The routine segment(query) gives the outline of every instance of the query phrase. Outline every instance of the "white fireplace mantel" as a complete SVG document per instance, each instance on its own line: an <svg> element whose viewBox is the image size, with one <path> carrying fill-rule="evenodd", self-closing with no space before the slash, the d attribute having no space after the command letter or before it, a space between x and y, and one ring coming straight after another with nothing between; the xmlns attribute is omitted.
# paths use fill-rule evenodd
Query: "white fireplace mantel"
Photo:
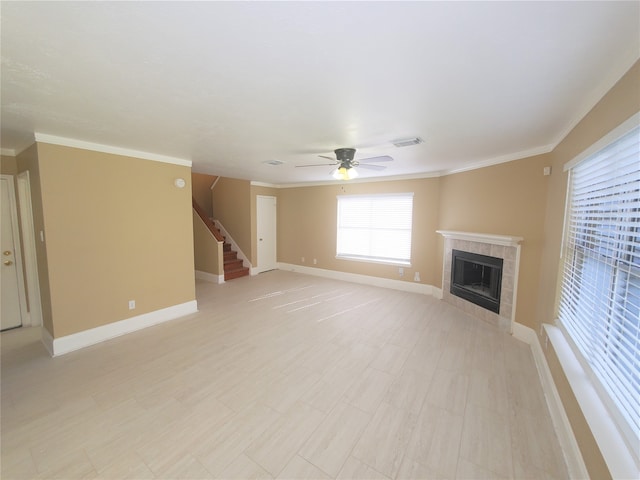
<svg viewBox="0 0 640 480"><path fill-rule="evenodd" d="M453 239L471 241L496 245L517 247L523 240L523 237L490 234L467 232L443 230L437 230L436 232L442 235L443 237Z"/></svg>

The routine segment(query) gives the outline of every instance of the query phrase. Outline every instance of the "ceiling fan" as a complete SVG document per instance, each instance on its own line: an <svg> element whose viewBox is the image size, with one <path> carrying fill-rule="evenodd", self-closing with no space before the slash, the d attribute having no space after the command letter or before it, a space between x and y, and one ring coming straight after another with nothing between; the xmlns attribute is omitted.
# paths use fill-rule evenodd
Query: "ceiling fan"
<svg viewBox="0 0 640 480"><path fill-rule="evenodd" d="M387 155L367 158L360 161L354 159L356 149L352 148L339 148L334 151L336 159L323 155L318 156L332 161L332 163L305 165L298 165L295 167L337 166L332 172L333 177L340 180L349 180L357 177L358 173L355 169L355 167L366 169L379 171L384 170L387 166L379 165L372 165L371 163L384 162L392 161L394 159ZM361 163L362 162L371 162L369 163Z"/></svg>

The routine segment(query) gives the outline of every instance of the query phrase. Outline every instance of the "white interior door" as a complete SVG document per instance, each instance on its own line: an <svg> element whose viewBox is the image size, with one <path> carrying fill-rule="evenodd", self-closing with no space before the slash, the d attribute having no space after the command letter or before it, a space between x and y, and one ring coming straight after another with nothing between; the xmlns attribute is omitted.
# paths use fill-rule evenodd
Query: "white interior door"
<svg viewBox="0 0 640 480"><path fill-rule="evenodd" d="M21 261L14 186L13 185L13 177L2 175L1 180L1 231L0 235L1 239L0 261L1 279L0 277L1 289L0 331L21 326L26 309L24 298L24 286L22 278Z"/></svg>
<svg viewBox="0 0 640 480"><path fill-rule="evenodd" d="M256 208L257 224L257 273L277 269L276 219L276 210L277 206L276 197L258 195Z"/></svg>

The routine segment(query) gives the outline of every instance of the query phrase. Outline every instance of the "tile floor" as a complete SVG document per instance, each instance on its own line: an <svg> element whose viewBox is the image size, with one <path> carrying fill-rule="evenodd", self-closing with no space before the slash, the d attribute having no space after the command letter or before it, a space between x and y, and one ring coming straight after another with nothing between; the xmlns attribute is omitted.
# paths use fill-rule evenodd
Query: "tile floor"
<svg viewBox="0 0 640 480"><path fill-rule="evenodd" d="M1 334L1 475L3 479L85 478L123 479L184 478L393 479L568 478L529 346L444 303L427 296L336 281L288 272L274 271L217 285L197 281L198 313L53 359L46 354L37 328L10 331Z"/></svg>

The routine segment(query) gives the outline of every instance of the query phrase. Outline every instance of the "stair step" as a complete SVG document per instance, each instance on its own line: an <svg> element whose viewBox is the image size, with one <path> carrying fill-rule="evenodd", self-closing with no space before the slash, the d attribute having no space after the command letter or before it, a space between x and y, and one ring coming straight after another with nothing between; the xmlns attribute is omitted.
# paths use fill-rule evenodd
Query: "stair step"
<svg viewBox="0 0 640 480"><path fill-rule="evenodd" d="M229 260L233 260L237 259L237 252L232 250L224 252L223 253L223 257L225 262Z"/></svg>
<svg viewBox="0 0 640 480"><path fill-rule="evenodd" d="M225 260L224 263L224 268L225 272L235 270L243 267L243 260L241 259L233 259L231 260Z"/></svg>
<svg viewBox="0 0 640 480"><path fill-rule="evenodd" d="M227 252L231 251L231 244L225 242L223 245L223 252Z"/></svg>
<svg viewBox="0 0 640 480"><path fill-rule="evenodd" d="M225 281L234 279L249 275L249 268L245 267L244 267L229 271L225 270L224 277Z"/></svg>

